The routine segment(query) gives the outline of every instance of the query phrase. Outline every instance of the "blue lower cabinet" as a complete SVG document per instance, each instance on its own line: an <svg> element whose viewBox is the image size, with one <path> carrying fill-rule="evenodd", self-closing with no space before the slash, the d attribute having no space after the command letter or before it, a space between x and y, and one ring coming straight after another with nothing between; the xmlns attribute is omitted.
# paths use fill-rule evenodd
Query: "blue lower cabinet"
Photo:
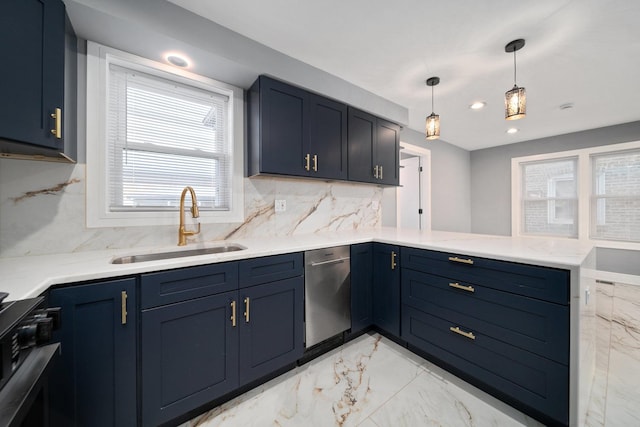
<svg viewBox="0 0 640 427"><path fill-rule="evenodd" d="M373 289L372 285L373 277L373 243L353 244L350 249L351 265L351 333L355 334L369 327L373 324L373 317L372 313L373 303Z"/></svg>
<svg viewBox="0 0 640 427"><path fill-rule="evenodd" d="M400 270L399 247L392 245L377 243L373 243L373 310L374 324L384 331L396 337L400 337Z"/></svg>
<svg viewBox="0 0 640 427"><path fill-rule="evenodd" d="M239 364L240 386L265 376L286 366L292 364L302 356L304 349L304 333L303 329L304 315L304 284L303 277L301 276L245 288L239 291L239 329L240 339Z"/></svg>
<svg viewBox="0 0 640 427"><path fill-rule="evenodd" d="M142 313L141 343L142 361L142 425L154 426L178 417L227 393L238 387L238 340L237 325L240 320L237 305L237 292L233 291L145 310Z"/></svg>
<svg viewBox="0 0 640 427"><path fill-rule="evenodd" d="M137 326L136 303L136 279L131 278L52 289L49 293L49 306L61 306L61 329L54 333L54 339L61 343L61 356L58 368L52 371L49 382L51 426L135 426L137 422L136 401L136 342Z"/></svg>

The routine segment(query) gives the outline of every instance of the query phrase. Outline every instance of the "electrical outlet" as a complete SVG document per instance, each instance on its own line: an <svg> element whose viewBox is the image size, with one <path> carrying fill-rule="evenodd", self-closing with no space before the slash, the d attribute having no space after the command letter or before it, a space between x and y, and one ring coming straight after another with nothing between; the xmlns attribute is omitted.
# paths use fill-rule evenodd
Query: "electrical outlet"
<svg viewBox="0 0 640 427"><path fill-rule="evenodd" d="M275 212L285 212L286 210L286 200L282 199L276 199L275 202Z"/></svg>

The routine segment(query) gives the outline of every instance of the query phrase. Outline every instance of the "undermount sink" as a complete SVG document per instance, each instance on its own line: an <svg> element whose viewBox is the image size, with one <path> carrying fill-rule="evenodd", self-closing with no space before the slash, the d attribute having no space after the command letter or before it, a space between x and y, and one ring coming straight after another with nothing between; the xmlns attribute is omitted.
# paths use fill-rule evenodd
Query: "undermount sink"
<svg viewBox="0 0 640 427"><path fill-rule="evenodd" d="M113 264L127 264L176 258L202 255L223 253L243 250L248 249L241 245L231 243L225 245L206 248L202 248L186 250L156 253L134 255L124 256L115 258L110 262Z"/></svg>

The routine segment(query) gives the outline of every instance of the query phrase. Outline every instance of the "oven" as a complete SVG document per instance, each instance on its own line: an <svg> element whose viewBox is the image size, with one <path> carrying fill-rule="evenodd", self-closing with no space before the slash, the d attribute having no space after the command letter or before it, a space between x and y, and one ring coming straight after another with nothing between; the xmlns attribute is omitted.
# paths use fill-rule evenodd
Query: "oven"
<svg viewBox="0 0 640 427"><path fill-rule="evenodd" d="M40 297L14 301L2 302L8 294L0 292L0 426L48 426L48 374L54 366L59 349L59 343L50 343L52 331L59 327L60 317L60 308L43 308L44 297Z"/></svg>

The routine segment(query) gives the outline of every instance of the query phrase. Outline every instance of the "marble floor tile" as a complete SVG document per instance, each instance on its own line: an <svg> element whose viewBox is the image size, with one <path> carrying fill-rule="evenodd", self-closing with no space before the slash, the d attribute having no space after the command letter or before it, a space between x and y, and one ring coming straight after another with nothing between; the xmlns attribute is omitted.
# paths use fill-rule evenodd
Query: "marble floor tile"
<svg viewBox="0 0 640 427"><path fill-rule="evenodd" d="M353 426L370 427L434 425L450 426L538 426L539 424L519 412L432 365L405 349L377 334L367 334L281 376L186 423L181 427L290 426Z"/></svg>

